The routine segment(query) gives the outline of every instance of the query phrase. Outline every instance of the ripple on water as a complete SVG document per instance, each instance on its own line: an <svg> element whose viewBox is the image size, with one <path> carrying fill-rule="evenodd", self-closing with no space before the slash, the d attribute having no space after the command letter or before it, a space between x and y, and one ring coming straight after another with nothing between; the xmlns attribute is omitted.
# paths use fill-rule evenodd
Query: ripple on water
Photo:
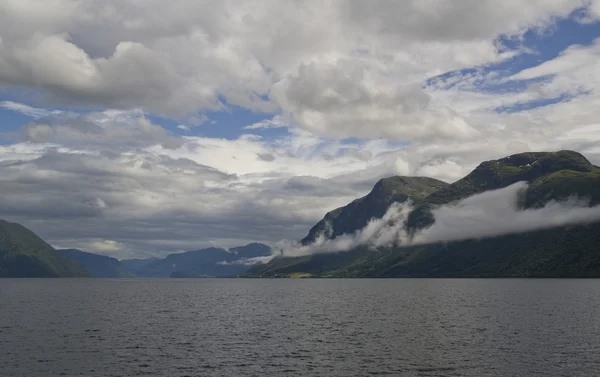
<svg viewBox="0 0 600 377"><path fill-rule="evenodd" d="M476 280L186 280L59 280L0 280L0 373L1 377L62 375L67 376L257 376L515 376L526 375L557 376L562 375L595 376L600 368L600 320L595 310L600 304L600 280Z"/></svg>

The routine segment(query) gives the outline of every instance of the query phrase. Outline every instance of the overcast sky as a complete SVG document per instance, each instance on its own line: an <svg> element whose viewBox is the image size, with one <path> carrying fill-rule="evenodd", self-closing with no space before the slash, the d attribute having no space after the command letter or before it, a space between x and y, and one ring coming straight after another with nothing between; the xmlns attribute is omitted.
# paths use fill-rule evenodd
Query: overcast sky
<svg viewBox="0 0 600 377"><path fill-rule="evenodd" d="M424 175L451 182L462 177L482 161L525 151L578 150L595 164L600 162L600 1L548 0L283 1L97 0L0 0L0 217L25 224L56 247L73 247L119 257L141 257L212 246L238 246L254 240L273 243L282 239L300 239L324 213L367 193L379 178L394 175Z"/></svg>

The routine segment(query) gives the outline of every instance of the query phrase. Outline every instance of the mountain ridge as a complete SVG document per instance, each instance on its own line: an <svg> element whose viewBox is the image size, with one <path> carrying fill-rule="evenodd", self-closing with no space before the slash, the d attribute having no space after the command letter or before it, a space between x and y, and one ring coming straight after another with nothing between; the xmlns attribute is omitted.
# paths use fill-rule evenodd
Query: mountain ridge
<svg viewBox="0 0 600 377"><path fill-rule="evenodd" d="M340 235L354 232L365 227L372 218L382 218L391 204L396 202L401 203L410 200L414 203L420 203L425 197L448 184L442 181L427 177L394 176L380 179L366 196L356 199L347 205L329 212L314 226L310 229L308 235L299 242L304 245L312 243L320 236L328 238L334 238Z"/></svg>
<svg viewBox="0 0 600 377"><path fill-rule="evenodd" d="M374 249L362 246L344 252L327 254L315 254L299 257L277 257L266 264L255 266L245 276L289 276L293 274L305 274L323 277L419 277L542 276L581 277L600 276L599 267L600 244L599 240L600 226L598 222L590 224L566 226L528 232L490 237L479 240L440 242L424 245L381 248ZM502 188L521 181L528 182L528 187L520 204L521 209L542 207L551 200L564 200L570 197L587 197L590 206L600 204L600 168L591 164L582 154L572 151L529 152L483 162L465 177L430 194L417 204L407 219L407 230L414 232L429 227L435 221L431 211L438 206L453 203L479 193ZM547 260L551 254L554 265L553 269L534 268L538 260ZM494 269L492 264L481 256L486 256L512 267ZM575 253L587 263L579 265L570 257ZM565 266L557 267L556 260L565 260ZM520 250L523 255L515 254L514 249ZM527 250L518 245L529 245Z"/></svg>
<svg viewBox="0 0 600 377"><path fill-rule="evenodd" d="M78 262L91 273L92 276L98 278L123 278L134 277L135 275L127 271L120 261L111 257L84 251L77 249L61 249L56 250L69 258Z"/></svg>
<svg viewBox="0 0 600 377"><path fill-rule="evenodd" d="M61 254L32 231L20 224L16 223L12 223L5 220L0 220L0 277L91 277L90 273L79 263Z"/></svg>
<svg viewBox="0 0 600 377"><path fill-rule="evenodd" d="M217 248L214 247L177 253L168 254L165 258L160 258L147 263L144 267L134 271L138 277L159 277L163 278L170 277L222 277L235 276L246 271L251 266L241 263L242 260L259 257L269 256L271 253L271 248L265 244L257 243L250 243L244 246L234 247L229 249Z"/></svg>

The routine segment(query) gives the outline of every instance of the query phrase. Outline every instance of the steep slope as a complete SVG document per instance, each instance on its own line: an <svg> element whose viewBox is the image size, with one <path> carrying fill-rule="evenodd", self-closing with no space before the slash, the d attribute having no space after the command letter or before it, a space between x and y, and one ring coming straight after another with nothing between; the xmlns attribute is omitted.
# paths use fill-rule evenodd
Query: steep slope
<svg viewBox="0 0 600 377"><path fill-rule="evenodd" d="M93 277L102 278L120 278L133 277L134 275L128 272L121 263L117 259L110 257L87 252L75 249L62 249L58 251L69 258L75 260L90 272Z"/></svg>
<svg viewBox="0 0 600 377"><path fill-rule="evenodd" d="M477 240L469 240L444 244L434 244L392 249L373 250L364 248L336 254L320 254L297 258L277 258L273 262L254 267L247 276L262 277L287 277L294 273L308 273L316 277L574 277L600 277L600 223L593 224L542 230L521 234L515 234Z"/></svg>
<svg viewBox="0 0 600 377"><path fill-rule="evenodd" d="M328 238L334 238L340 235L352 233L365 227L372 218L382 218L391 204L395 202L403 202L409 199L414 203L419 203L430 194L449 185L446 183L432 178L422 177L407 177L398 176L382 179L377 182L369 194L345 206L334 210L330 212L310 230L308 235L300 242L303 244L313 243L320 234Z"/></svg>
<svg viewBox="0 0 600 377"><path fill-rule="evenodd" d="M246 259L270 255L271 249L266 245L256 243L252 243L245 246L232 248L229 250L218 248L209 248L168 255L166 258L153 261L137 272L137 276L142 277L180 277L184 276L191 277L219 277L232 276L246 271L250 266L238 262Z"/></svg>
<svg viewBox="0 0 600 377"><path fill-rule="evenodd" d="M421 276L442 277L511 276L600 277L600 223L584 225L577 225L495 237L485 239L376 250L364 248L333 254L322 254L293 258L275 258L270 263L253 267L249 272L249 276L288 276L293 273L308 273L314 276L379 277ZM434 220L430 211L434 206L453 202L489 190L505 187L520 181L529 181L529 187L521 201L522 208L540 207L552 200L561 200L574 196L588 199L591 206L600 204L600 168L593 165L579 153L568 151L518 154L498 160L484 162L466 177L431 194L418 205L409 217L408 226L414 230L429 226Z"/></svg>
<svg viewBox="0 0 600 377"><path fill-rule="evenodd" d="M408 222L409 228L422 228L431 224L433 220L430 211L434 206L453 202L485 191L497 189L522 181L529 182L531 186L527 193L523 206L527 207L542 206L550 200L558 200L565 199L572 195L585 196L592 198L592 204L597 204L600 200L600 190L597 185L599 177L598 168L594 166L582 155L573 151L560 151L558 152L531 152L514 155L497 160L483 162L472 172L464 178L433 193L424 199L410 215Z"/></svg>
<svg viewBox="0 0 600 377"><path fill-rule="evenodd" d="M0 220L0 277L90 277L89 272L77 262L68 258L57 251L30 230L17 223L11 223L4 220Z"/></svg>
<svg viewBox="0 0 600 377"><path fill-rule="evenodd" d="M522 234L514 234L478 240L469 240L444 244L434 244L402 249L381 250L378 254L373 253L370 260L357 260L340 270L331 270L326 273L330 276L377 277L410 276L417 277L600 277L600 222L595 224L540 230Z"/></svg>

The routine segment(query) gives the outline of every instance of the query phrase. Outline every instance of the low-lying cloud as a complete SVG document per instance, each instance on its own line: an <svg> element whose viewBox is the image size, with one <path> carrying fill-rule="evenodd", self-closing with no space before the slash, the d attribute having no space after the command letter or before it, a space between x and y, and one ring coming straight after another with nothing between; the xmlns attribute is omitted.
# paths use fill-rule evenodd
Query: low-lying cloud
<svg viewBox="0 0 600 377"><path fill-rule="evenodd" d="M472 196L454 203L440 206L432 210L435 221L430 227L412 233L408 231L406 221L413 208L412 202L396 203L392 204L382 219L373 219L362 229L352 234L343 235L334 239L328 239L322 233L313 244L301 245L297 242L281 241L274 247L274 256L294 257L322 253L332 253L349 251L358 247L386 248L494 237L509 234L521 233L563 226L590 223L600 220L600 206L589 207L589 201L584 198L570 198L564 201L550 201L542 208L522 209L519 205L519 200L528 188L527 182L520 182L498 190L493 190Z"/></svg>
<svg viewBox="0 0 600 377"><path fill-rule="evenodd" d="M520 233L568 225L589 223L600 220L600 206L589 207L586 199L572 197L565 201L550 201L543 207L523 210L519 208L519 198L527 190L528 186L526 182L519 182L505 188L477 194L453 204L441 206L432 211L435 221L433 225L415 234L411 240L412 244L418 244L454 241L469 239L490 237L516 233Z"/></svg>

